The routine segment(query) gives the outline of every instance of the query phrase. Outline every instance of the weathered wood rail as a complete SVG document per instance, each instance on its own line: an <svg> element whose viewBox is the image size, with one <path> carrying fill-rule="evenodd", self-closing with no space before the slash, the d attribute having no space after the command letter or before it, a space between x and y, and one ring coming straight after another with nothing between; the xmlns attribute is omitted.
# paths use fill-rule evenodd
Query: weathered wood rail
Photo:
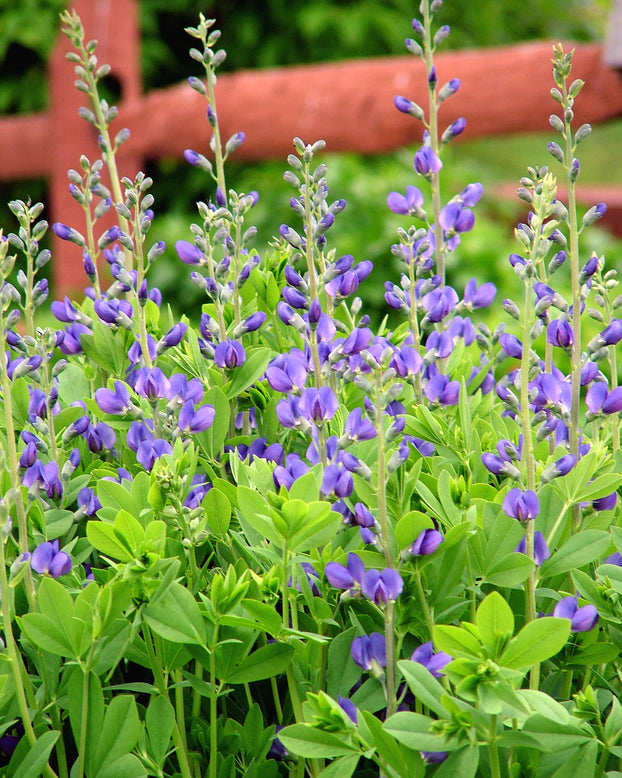
<svg viewBox="0 0 622 778"><path fill-rule="evenodd" d="M425 105L427 99L423 66L415 57L405 56L222 74L217 83L217 101L223 137L243 129L247 141L236 151L236 159L251 161L285 157L292 150L292 138L297 135L308 141L324 138L330 151L349 150L369 154L385 152L417 141L415 122L393 108L393 97L400 93ZM75 0L73 6L81 17L88 36L98 39L98 61L108 62L120 87L119 116L112 128L129 127L132 138L120 149L118 160L121 174L133 176L146 160L182 156L184 148L207 150L210 132L203 99L185 83L142 94L139 61L138 0ZM468 118L467 138L547 130L552 104L550 99L552 42L535 42L500 48L441 53L436 62L440 83L459 76L463 86L443 108L442 117L446 125L461 115ZM73 87L72 65L64 58L70 44L60 35L49 69L51 106L44 114L0 118L0 181L44 176L49 179L48 219L79 225L80 208L67 193L67 169L77 168L82 152L92 160L99 156L93 127L77 116L85 97ZM605 64L601 45L576 45L573 74L587 82L577 106L577 121L598 124L622 116L622 79L620 71ZM84 285L80 249L54 238L54 295L77 294ZM622 225L622 189L610 188L599 198L598 187L585 194L586 199L609 200L608 220L614 227Z"/></svg>

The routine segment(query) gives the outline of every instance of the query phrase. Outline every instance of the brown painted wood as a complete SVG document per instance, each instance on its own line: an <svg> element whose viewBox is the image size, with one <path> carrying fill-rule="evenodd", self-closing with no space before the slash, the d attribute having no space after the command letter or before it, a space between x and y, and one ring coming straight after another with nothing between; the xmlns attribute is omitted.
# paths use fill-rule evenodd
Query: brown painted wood
<svg viewBox="0 0 622 778"><path fill-rule="evenodd" d="M416 57L407 56L241 72L220 75L216 94L223 138L241 130L246 133L246 141L236 152L236 159L250 161L285 157L292 149L292 138L297 135L307 142L325 138L328 151L356 151L370 155L421 142L421 124L395 110L392 98L399 93L424 105L427 98L423 65ZM132 136L119 152L120 173L132 177L146 160L181 156L187 147L209 154L210 128L205 118L205 100L184 83L142 96L138 57L139 47L138 0L75 0L73 5L81 17L88 36L98 39L98 62L108 62L122 89L118 119L112 124L112 133L129 126ZM548 116L557 107L550 98L552 42L536 42L501 48L441 53L435 60L440 83L459 76L463 86L440 110L441 130L461 115L467 117L467 129L460 139L548 129ZM0 180L41 176L50 177L49 220L80 225L80 209L67 192L67 169L78 168L81 153L93 160L98 156L94 129L76 113L86 98L73 87L72 65L64 58L71 46L61 35L50 65L51 109L44 114L0 119ZM596 124L622 116L622 76L602 63L602 47L598 45L576 45L573 74L587 83L577 103L577 121ZM55 239L55 295L74 293L82 288L81 252L77 247Z"/></svg>

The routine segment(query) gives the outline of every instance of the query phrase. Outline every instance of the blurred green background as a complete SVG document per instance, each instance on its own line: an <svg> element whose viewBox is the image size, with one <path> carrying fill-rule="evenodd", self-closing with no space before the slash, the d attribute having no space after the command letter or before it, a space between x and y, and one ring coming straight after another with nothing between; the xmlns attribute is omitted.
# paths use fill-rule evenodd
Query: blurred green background
<svg viewBox="0 0 622 778"><path fill-rule="evenodd" d="M217 22L228 57L223 69L229 70L405 53L403 42L412 32L410 21L419 4L410 0L221 0L217 2L189 0L141 0L143 90L170 85L200 72L186 53L191 43L183 28L196 23L200 11ZM338 254L351 253L359 260L371 258L376 268L375 277L360 290L367 303L379 312L383 307L383 280L399 278L399 267L389 252L397 228L409 223L386 209L386 194L416 182L412 166L414 147L371 158L352 154L325 155L332 199L345 198L349 204L328 235ZM609 0L483 0L448 0L438 14L438 22L452 26L442 50L494 46L535 39L603 41L607 23ZM45 65L55 40L58 13L67 5L61 0L0 0L0 114L21 113L44 109L46 101ZM198 308L202 299L189 281L180 289L180 278L188 272L173 253L176 240L190 238L189 225L195 218L195 200L210 197L211 182L205 175L181 161L167 159L149 166L148 173L154 178L155 217L150 237L167 241L168 251L153 269L152 283L161 287L166 300L178 300L185 313ZM552 163L545 146L553 134L544 126L542 134L466 141L444 149L443 197L448 198L470 182L481 181L489 192L496 182L517 182L528 166ZM505 258L515 249L512 226L521 213L519 201L502 201L490 193L476 209L476 228L463 239L458 262L449 265L449 279L460 292L469 277L496 281L504 297L516 288ZM259 231L256 245L260 253L284 221L296 226L287 203L293 191L282 180L286 160L239 166L232 156L227 183L241 193L257 189L261 199L251 215ZM582 182L622 183L621 122L599 127L581 147ZM45 181L37 180L0 186L0 226L9 231L16 227L4 202L12 198L45 199ZM611 263L619 255L622 244L597 228L590 231L588 251L606 252ZM251 130L240 113L240 130ZM413 120L413 138L419 138L420 128Z"/></svg>

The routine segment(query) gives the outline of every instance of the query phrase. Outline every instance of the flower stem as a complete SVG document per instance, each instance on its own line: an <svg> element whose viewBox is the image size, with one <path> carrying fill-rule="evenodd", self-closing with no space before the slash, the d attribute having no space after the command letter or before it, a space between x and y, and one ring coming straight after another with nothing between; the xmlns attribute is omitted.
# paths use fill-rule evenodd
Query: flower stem
<svg viewBox="0 0 622 778"><path fill-rule="evenodd" d="M498 749L496 741L497 739L497 715L493 715L489 718L491 719L490 728L489 753L490 759L490 771L491 778L500 778L501 774L500 767Z"/></svg>

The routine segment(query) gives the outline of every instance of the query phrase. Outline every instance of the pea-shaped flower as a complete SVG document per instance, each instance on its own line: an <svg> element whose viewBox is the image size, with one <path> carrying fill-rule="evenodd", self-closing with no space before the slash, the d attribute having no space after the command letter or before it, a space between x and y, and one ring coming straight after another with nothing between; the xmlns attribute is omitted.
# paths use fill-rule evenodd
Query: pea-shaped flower
<svg viewBox="0 0 622 778"><path fill-rule="evenodd" d="M386 644L385 637L381 634L377 632L373 632L370 636L365 635L354 638L351 647L351 654L356 664L364 670L371 671L376 675L382 675L382 668L386 667Z"/></svg>
<svg viewBox="0 0 622 778"><path fill-rule="evenodd" d="M503 509L506 514L511 517L523 521L533 519L539 514L539 501L535 492L531 490L523 490L517 487L510 490L506 495L503 501Z"/></svg>
<svg viewBox="0 0 622 778"><path fill-rule="evenodd" d="M71 558L67 552L59 550L59 541L55 540L51 542L47 541L38 545L32 553L30 559L30 563L33 570L40 574L48 574L54 578L61 576L70 572L72 568L72 562Z"/></svg>
<svg viewBox="0 0 622 778"><path fill-rule="evenodd" d="M411 661L417 662L427 668L434 677L438 678L445 674L442 671L447 664L454 659L450 655L441 651L435 653L433 649L433 645L432 641L428 641L417 648L410 657Z"/></svg>
<svg viewBox="0 0 622 778"><path fill-rule="evenodd" d="M566 618L571 620L571 632L586 632L592 630L598 621L599 615L596 607L590 604L578 608L578 598L570 596L564 598L558 602L553 611L553 616L560 618Z"/></svg>

